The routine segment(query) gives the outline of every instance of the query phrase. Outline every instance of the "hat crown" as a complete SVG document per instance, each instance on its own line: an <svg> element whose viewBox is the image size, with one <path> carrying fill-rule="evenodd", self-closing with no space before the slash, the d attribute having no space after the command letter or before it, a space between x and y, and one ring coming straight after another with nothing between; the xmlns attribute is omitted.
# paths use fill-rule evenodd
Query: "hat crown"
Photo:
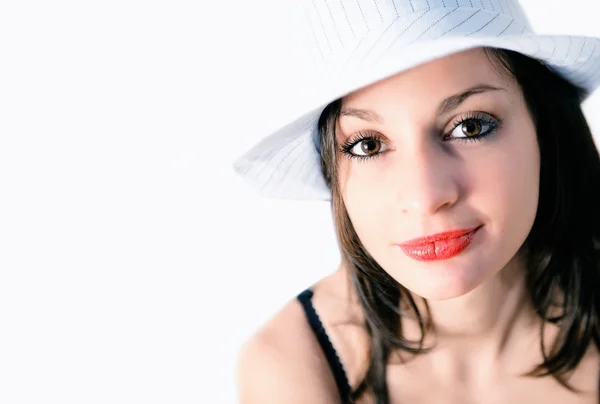
<svg viewBox="0 0 600 404"><path fill-rule="evenodd" d="M518 0L305 0L305 6L312 38L313 58L318 69L338 74L344 70L358 67L366 62L371 62L377 59L377 52L388 52L391 46L400 47L417 42L451 36L499 36L521 34L531 32L530 24ZM388 49L380 49L382 44L387 44Z"/></svg>

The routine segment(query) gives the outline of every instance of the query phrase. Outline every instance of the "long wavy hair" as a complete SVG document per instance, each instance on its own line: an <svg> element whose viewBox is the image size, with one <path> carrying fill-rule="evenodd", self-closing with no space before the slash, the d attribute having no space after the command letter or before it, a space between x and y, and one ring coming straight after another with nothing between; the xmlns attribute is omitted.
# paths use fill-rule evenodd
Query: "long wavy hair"
<svg viewBox="0 0 600 404"><path fill-rule="evenodd" d="M565 376L578 365L591 343L600 348L600 301L595 289L600 287L600 158L580 105L586 95L583 90L555 73L538 61L512 51L486 48L485 52L499 74L517 79L536 129L541 159L539 201L536 218L526 241L527 259L526 285L534 308L543 321L556 324L559 330L550 350L543 347L545 325L540 327L540 345L543 361L525 375L532 377L552 376L571 391ZM339 151L335 130L341 107L340 99L328 105L322 113L319 122L321 170L332 193L332 209L342 260L349 269L351 282L364 313L366 329L370 337L368 370L363 380L352 392L352 402L369 390L378 404L387 404L389 399L386 381L386 364L394 349L418 355L429 350L424 345L426 333L434 332L426 302L423 316L411 294L379 265L362 244L347 213L340 191L337 162ZM420 339L407 340L402 333L402 313L407 310L417 317L420 327Z"/></svg>

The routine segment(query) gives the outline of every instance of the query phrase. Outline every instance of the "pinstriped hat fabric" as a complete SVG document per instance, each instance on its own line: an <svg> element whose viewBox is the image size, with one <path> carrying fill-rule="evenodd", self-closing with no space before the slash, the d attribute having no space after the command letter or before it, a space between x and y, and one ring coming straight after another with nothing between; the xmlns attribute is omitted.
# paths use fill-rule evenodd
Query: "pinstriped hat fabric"
<svg viewBox="0 0 600 404"><path fill-rule="evenodd" d="M265 197L301 200L331 200L331 194L321 173L319 157L317 123L320 115L327 104L349 93L395 74L446 55L472 48L484 46L512 50L537 59L590 93L600 85L600 38L572 36L542 36L534 34L518 0L304 0L313 56L326 88L321 91L322 99L318 100L311 111L298 111L298 118L265 138L234 162L234 170Z"/></svg>

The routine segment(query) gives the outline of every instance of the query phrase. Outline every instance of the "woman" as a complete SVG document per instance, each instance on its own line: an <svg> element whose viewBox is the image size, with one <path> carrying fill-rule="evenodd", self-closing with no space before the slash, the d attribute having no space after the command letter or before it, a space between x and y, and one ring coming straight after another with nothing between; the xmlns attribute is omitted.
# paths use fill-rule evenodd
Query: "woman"
<svg viewBox="0 0 600 404"><path fill-rule="evenodd" d="M516 2L499 1L481 5L412 0L406 4L374 2L378 13L366 12L372 18L381 15L381 30L372 25L359 36L347 2L338 20L332 10L332 31L328 31L320 6L313 2L312 20L317 13L323 23L315 35L324 64L341 79L333 85L326 102L261 143L238 162L237 169L270 196L330 199L343 261L334 274L319 281L290 302L251 339L240 354L238 380L242 403L322 403L345 402L408 403L599 403L600 391L600 302L595 292L600 282L600 159L579 104L597 86L600 78L600 42L592 38L568 40L553 38L554 47L528 31L526 20ZM341 30L346 17L355 41L371 43L347 53L350 34ZM358 1L363 15L369 2ZM306 166L321 170L316 178Z"/></svg>

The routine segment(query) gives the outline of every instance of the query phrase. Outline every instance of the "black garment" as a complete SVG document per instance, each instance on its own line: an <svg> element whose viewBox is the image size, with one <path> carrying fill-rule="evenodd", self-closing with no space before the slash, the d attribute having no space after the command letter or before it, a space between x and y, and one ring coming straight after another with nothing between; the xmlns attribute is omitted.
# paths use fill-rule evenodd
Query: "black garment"
<svg viewBox="0 0 600 404"><path fill-rule="evenodd" d="M327 361L332 371L341 399L342 404L350 402L351 387L350 387L346 373L334 348L316 312L312 303L312 299L313 293L311 289L307 289L297 296L297 297L303 308L309 323L325 355Z"/></svg>

